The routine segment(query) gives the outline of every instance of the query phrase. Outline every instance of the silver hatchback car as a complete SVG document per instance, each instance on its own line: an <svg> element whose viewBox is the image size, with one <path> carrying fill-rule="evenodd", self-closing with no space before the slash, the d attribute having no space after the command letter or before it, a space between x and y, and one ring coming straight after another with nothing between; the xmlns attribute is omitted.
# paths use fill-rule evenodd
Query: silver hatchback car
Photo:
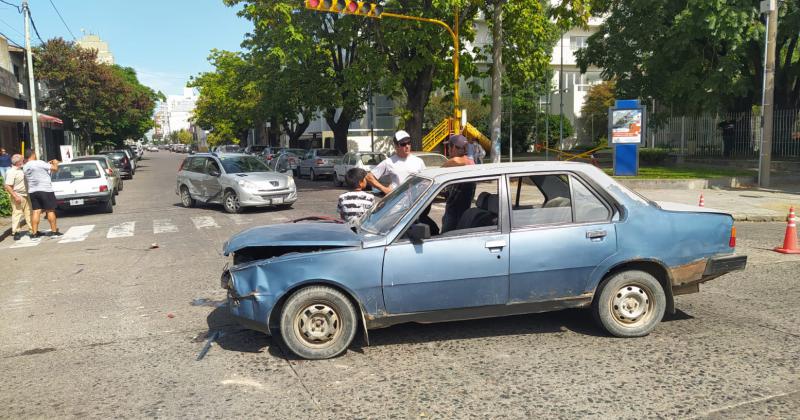
<svg viewBox="0 0 800 420"><path fill-rule="evenodd" d="M254 207L275 206L289 208L297 199L297 189L293 177L272 170L261 160L253 156L242 154L201 153L187 157L180 166L177 177L176 190L184 207L193 207L197 202L222 204L225 210L230 213L239 213L242 207Z"/></svg>

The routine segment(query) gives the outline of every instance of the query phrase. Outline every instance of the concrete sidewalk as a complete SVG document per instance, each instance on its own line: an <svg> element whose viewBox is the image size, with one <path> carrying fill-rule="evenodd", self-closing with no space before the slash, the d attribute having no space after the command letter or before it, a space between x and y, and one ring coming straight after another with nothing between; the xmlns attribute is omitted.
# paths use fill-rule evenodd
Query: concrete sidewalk
<svg viewBox="0 0 800 420"><path fill-rule="evenodd" d="M11 218L9 217L0 217L0 241L4 240L5 238L11 234Z"/></svg>
<svg viewBox="0 0 800 420"><path fill-rule="evenodd" d="M772 221L786 221L789 209L792 205L800 211L800 185L781 190L769 190L754 188L737 188L719 189L715 188L699 190L668 188L662 189L636 189L637 192L654 201L666 201L694 205L698 205L701 193L704 197L705 207L724 211L732 214L737 221L767 222Z"/></svg>

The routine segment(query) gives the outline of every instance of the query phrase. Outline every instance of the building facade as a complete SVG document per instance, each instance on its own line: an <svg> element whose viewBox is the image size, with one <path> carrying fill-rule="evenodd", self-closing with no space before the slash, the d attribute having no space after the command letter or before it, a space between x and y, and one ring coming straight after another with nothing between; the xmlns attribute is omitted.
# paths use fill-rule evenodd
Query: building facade
<svg viewBox="0 0 800 420"><path fill-rule="evenodd" d="M97 51L97 62L103 64L114 65L114 58L109 48L109 44L96 35L90 34L82 37L76 42L81 48L88 49L92 49Z"/></svg>

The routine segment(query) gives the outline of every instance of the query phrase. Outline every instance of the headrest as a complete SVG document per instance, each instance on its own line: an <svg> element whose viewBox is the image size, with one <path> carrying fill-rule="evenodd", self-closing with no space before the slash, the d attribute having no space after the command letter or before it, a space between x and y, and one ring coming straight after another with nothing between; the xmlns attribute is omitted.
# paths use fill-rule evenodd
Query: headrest
<svg viewBox="0 0 800 420"><path fill-rule="evenodd" d="M87 169L89 170L85 170L83 176L86 177L97 177L97 171L92 169Z"/></svg>
<svg viewBox="0 0 800 420"><path fill-rule="evenodd" d="M489 194L486 199L486 210L495 215L499 213L499 194Z"/></svg>
<svg viewBox="0 0 800 420"><path fill-rule="evenodd" d="M483 191L478 196L476 200L476 207L486 210L487 210L486 204L487 205L486 201L490 193Z"/></svg>

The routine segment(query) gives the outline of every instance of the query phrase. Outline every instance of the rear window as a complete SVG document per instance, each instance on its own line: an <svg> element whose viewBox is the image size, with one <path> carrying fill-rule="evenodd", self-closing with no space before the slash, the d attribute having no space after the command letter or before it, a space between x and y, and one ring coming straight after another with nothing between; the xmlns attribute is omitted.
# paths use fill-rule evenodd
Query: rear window
<svg viewBox="0 0 800 420"><path fill-rule="evenodd" d="M101 177L97 165L93 162L86 162L88 163L68 164L63 164L59 165L58 170L53 174L52 179L54 181L79 180L86 179L93 179Z"/></svg>
<svg viewBox="0 0 800 420"><path fill-rule="evenodd" d="M362 164L367 165L377 165L381 162L387 158L384 154L363 154L365 155L361 155L361 160Z"/></svg>
<svg viewBox="0 0 800 420"><path fill-rule="evenodd" d="M336 150L330 149L321 149L317 151L317 156L330 157L334 157L341 156L340 152Z"/></svg>
<svg viewBox="0 0 800 420"><path fill-rule="evenodd" d="M95 158L76 158L78 159L73 159L73 162L83 161L88 162L95 161L99 163L104 169L108 168L107 162L105 159Z"/></svg>

